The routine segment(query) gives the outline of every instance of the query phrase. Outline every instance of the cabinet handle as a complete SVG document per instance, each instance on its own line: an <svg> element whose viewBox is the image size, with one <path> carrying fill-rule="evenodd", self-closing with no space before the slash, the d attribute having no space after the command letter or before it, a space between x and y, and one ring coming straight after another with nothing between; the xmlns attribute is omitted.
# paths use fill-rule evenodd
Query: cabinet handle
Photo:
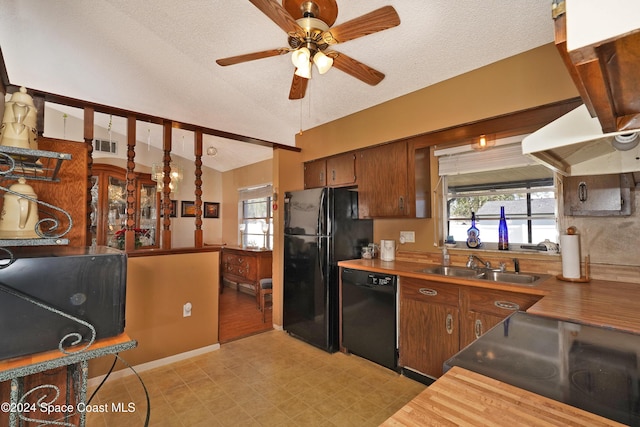
<svg viewBox="0 0 640 427"><path fill-rule="evenodd" d="M586 182L580 182L578 186L578 198L580 202L586 202L588 197L588 193L587 186Z"/></svg>
<svg viewBox="0 0 640 427"><path fill-rule="evenodd" d="M335 182L336 180L336 174L335 170L332 170L332 181Z"/></svg>
<svg viewBox="0 0 640 427"><path fill-rule="evenodd" d="M499 308L513 311L517 311L521 308L520 307L519 305L513 302L505 301L496 301L495 300L494 305Z"/></svg>
<svg viewBox="0 0 640 427"><path fill-rule="evenodd" d="M451 335L453 332L453 318L452 314L447 314L446 319L446 325L445 325L447 333Z"/></svg>
<svg viewBox="0 0 640 427"><path fill-rule="evenodd" d="M419 293L420 293L427 296L435 296L438 294L436 290L428 288L421 288L419 289Z"/></svg>
<svg viewBox="0 0 640 427"><path fill-rule="evenodd" d="M482 335L483 331L483 325L481 320L479 319L478 318L475 322L475 335L476 339L480 337Z"/></svg>
<svg viewBox="0 0 640 427"><path fill-rule="evenodd" d="M405 197L401 196L399 198L399 209L400 211L404 211L404 198Z"/></svg>
<svg viewBox="0 0 640 427"><path fill-rule="evenodd" d="M324 172L320 172L319 177L320 182L324 182Z"/></svg>

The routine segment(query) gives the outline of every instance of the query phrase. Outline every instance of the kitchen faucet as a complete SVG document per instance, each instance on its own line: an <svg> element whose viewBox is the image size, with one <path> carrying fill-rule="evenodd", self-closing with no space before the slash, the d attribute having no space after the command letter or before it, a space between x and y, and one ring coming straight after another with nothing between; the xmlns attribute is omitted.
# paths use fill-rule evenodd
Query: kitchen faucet
<svg viewBox="0 0 640 427"><path fill-rule="evenodd" d="M479 262L484 265L484 268L490 269L491 265L489 261L486 262L481 259L477 256L472 254L473 255L469 255L469 258L466 264L467 268L478 268L478 266L475 261L474 258Z"/></svg>

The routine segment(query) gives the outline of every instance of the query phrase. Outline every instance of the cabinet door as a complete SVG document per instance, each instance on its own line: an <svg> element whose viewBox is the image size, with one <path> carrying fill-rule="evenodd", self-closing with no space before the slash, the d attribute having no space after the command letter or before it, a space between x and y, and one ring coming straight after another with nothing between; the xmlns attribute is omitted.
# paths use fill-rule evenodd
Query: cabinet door
<svg viewBox="0 0 640 427"><path fill-rule="evenodd" d="M304 182L305 188L316 188L323 187L327 185L326 174L326 160L321 159L308 162L304 163Z"/></svg>
<svg viewBox="0 0 640 427"><path fill-rule="evenodd" d="M459 351L459 290L457 286L411 278L401 277L400 282L400 299L399 362L401 366L414 369L422 373L436 378L442 375L443 363Z"/></svg>
<svg viewBox="0 0 640 427"><path fill-rule="evenodd" d="M459 350L459 333L458 322L459 310L451 306L440 304L433 304L404 298L401 303L399 355L402 366L414 369L424 374L437 378L443 374L443 363Z"/></svg>
<svg viewBox="0 0 640 427"><path fill-rule="evenodd" d="M355 160L355 154L351 153L330 157L326 159L327 179L327 184L330 186L339 186L352 185L356 183Z"/></svg>
<svg viewBox="0 0 640 427"><path fill-rule="evenodd" d="M158 213L160 209L160 198L157 189L157 184L149 178L140 178L138 181L138 203L136 219L137 228L144 231L139 239L141 248L155 248L159 247L159 217Z"/></svg>
<svg viewBox="0 0 640 427"><path fill-rule="evenodd" d="M466 312L465 319L461 321L460 348L462 349L474 341L493 327L503 321L506 316L501 316L473 311Z"/></svg>
<svg viewBox="0 0 640 427"><path fill-rule="evenodd" d="M408 207L408 194L407 171L408 159L406 141L402 141L362 150L358 153L356 166L358 175L359 216L363 218L386 217L402 217L411 215L412 211Z"/></svg>
<svg viewBox="0 0 640 427"><path fill-rule="evenodd" d="M107 217L106 226L104 230L105 234L105 244L108 246L121 249L124 249L124 237L121 232L126 226L126 180L121 176L108 175L106 178L106 195L105 204Z"/></svg>
<svg viewBox="0 0 640 427"><path fill-rule="evenodd" d="M491 328L503 320L515 311L521 310L524 311L530 307L541 298L540 296L520 293L488 289L470 288L461 290L461 298L464 317L461 329L460 346L464 347L472 342Z"/></svg>

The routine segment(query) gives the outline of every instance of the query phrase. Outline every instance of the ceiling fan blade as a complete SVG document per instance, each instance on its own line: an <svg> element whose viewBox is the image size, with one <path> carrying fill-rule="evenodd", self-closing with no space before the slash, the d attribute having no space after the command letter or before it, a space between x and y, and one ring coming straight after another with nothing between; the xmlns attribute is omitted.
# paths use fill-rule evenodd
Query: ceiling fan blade
<svg viewBox="0 0 640 427"><path fill-rule="evenodd" d="M333 59L333 67L334 67L368 84L374 86L384 79L385 75L378 71L342 53L333 51L328 53L324 52Z"/></svg>
<svg viewBox="0 0 640 427"><path fill-rule="evenodd" d="M305 34L301 27L297 24L295 19L279 4L274 0L248 0L261 11L288 34L294 33L301 34Z"/></svg>
<svg viewBox="0 0 640 427"><path fill-rule="evenodd" d="M323 34L323 39L326 43L331 44L341 43L394 27L400 24L400 19L395 9L391 6L386 6L331 28Z"/></svg>
<svg viewBox="0 0 640 427"><path fill-rule="evenodd" d="M302 99L305 95L308 83L308 79L299 76L294 74L291 86L289 97L290 100Z"/></svg>
<svg viewBox="0 0 640 427"><path fill-rule="evenodd" d="M259 59L276 56L288 53L290 49L284 48L278 48L280 49L275 49L247 54L224 58L216 60L216 63L221 66L227 66Z"/></svg>

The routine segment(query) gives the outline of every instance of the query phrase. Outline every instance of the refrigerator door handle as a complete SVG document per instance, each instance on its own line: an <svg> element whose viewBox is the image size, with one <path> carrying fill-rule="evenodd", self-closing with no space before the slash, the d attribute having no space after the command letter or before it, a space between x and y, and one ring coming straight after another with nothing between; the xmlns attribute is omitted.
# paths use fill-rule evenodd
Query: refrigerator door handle
<svg viewBox="0 0 640 427"><path fill-rule="evenodd" d="M327 209L328 189L325 188L321 193L319 207L317 229L317 234L321 236L325 236L329 234L329 230L330 224L328 224L329 219L327 216Z"/></svg>
<svg viewBox="0 0 640 427"><path fill-rule="evenodd" d="M324 246L328 243L326 239L320 238L318 240L318 253L319 269L321 276L322 283L326 283L326 277L328 273L327 268L327 260L326 249Z"/></svg>

